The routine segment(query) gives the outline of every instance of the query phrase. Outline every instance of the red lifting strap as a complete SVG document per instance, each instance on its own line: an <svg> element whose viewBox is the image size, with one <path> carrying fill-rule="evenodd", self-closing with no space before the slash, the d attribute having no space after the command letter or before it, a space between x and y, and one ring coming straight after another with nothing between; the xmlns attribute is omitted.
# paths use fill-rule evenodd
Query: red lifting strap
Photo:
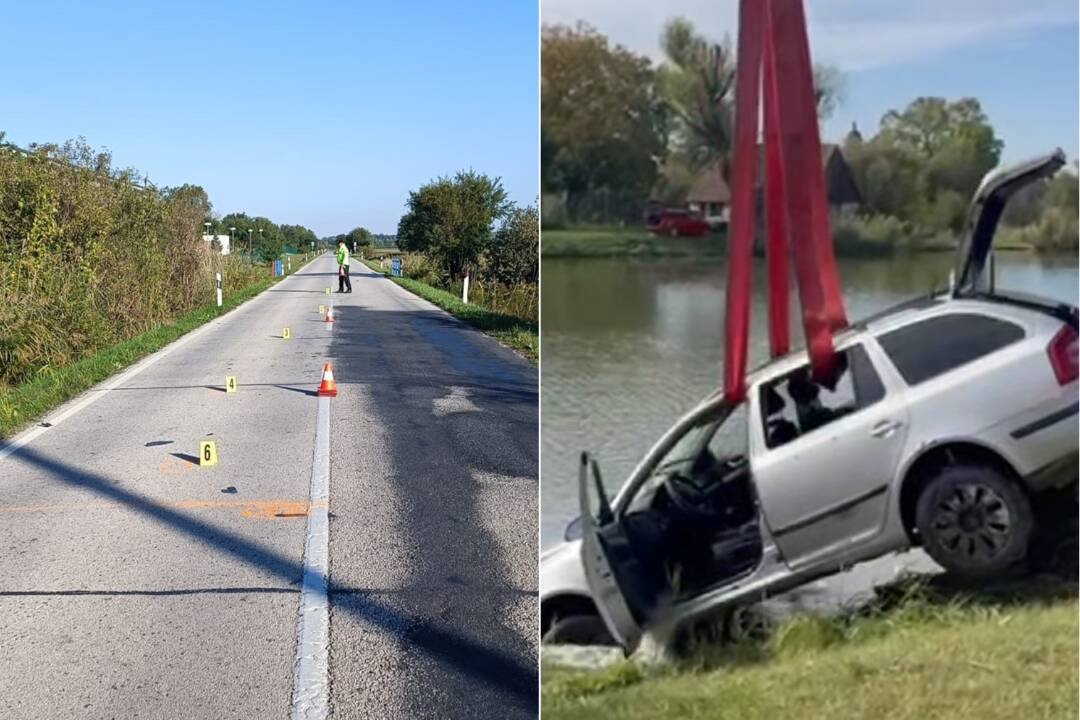
<svg viewBox="0 0 1080 720"><path fill-rule="evenodd" d="M806 341L814 374L821 377L833 366L832 332L847 326L832 246L811 64L802 0L741 0L736 82L735 116L725 356L725 400L734 404L744 400L755 215L754 199L758 154L759 107L763 106L765 146L765 208L770 347L773 357L787 353L790 345L788 326L788 248L792 251ZM758 88L764 89L763 103Z"/></svg>

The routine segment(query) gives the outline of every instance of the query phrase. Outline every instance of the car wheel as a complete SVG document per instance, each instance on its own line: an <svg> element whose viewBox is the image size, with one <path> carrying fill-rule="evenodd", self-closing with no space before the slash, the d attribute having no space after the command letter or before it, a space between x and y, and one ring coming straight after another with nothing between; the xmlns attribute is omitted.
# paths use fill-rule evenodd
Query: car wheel
<svg viewBox="0 0 1080 720"><path fill-rule="evenodd" d="M597 615L571 615L556 619L542 639L543 644L591 645L614 645L615 643L601 617Z"/></svg>
<svg viewBox="0 0 1080 720"><path fill-rule="evenodd" d="M670 237L674 238L678 237L679 233L677 229L676 228L672 228L669 232Z"/></svg>
<svg viewBox="0 0 1080 720"><path fill-rule="evenodd" d="M958 465L945 468L927 484L919 498L916 510L916 523L925 551L937 562L953 574L973 578L987 578L1008 571L1025 558L1033 526L1033 513L1029 497L1017 484L993 468L985 466Z"/></svg>

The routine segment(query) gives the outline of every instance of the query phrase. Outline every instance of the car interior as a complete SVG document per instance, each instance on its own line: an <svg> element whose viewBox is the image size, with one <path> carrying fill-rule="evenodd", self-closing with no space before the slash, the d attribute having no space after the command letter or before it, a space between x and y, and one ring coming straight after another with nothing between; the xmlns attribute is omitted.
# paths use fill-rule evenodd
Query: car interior
<svg viewBox="0 0 1080 720"><path fill-rule="evenodd" d="M747 458L741 454L721 454L712 440L723 423L713 418L692 429L657 467L651 479L641 489L620 519L600 531L620 586L639 622L644 622L660 604L688 598L749 573L760 563L762 552L759 512ZM745 422L737 430L745 435Z"/></svg>

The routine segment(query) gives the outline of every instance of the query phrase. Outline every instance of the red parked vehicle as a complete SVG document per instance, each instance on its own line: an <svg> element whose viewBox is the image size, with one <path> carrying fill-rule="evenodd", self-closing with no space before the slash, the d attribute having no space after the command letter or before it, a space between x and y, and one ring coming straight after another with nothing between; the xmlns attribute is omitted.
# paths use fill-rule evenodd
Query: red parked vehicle
<svg viewBox="0 0 1080 720"><path fill-rule="evenodd" d="M649 215L646 222L648 231L655 234L672 236L699 237L706 235L710 229L710 225L703 219L687 210L679 209L663 209Z"/></svg>

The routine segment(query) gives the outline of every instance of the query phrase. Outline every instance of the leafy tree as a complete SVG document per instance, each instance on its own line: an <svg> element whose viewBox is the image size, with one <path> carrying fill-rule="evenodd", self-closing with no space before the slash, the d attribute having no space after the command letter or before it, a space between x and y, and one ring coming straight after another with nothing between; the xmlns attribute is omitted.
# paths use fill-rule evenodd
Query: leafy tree
<svg viewBox="0 0 1080 720"><path fill-rule="evenodd" d="M509 285L538 281L539 235L539 217L537 205L531 205L527 207L516 207L511 210L498 230L494 234L487 252L487 263L486 274L499 282Z"/></svg>
<svg viewBox="0 0 1080 720"><path fill-rule="evenodd" d="M565 192L569 214L576 216L582 199L591 191L608 189L639 198L647 196L656 178L657 161L666 150L666 114L654 87L654 73L649 60L622 47L609 45L608 39L584 23L573 28L562 26L544 26L541 36L543 58L541 84L541 160L542 182L546 189Z"/></svg>
<svg viewBox="0 0 1080 720"><path fill-rule="evenodd" d="M300 225L282 225L280 227L283 238L286 245L290 245L298 250L307 250L311 247L311 243L319 241L316 234L310 229Z"/></svg>
<svg viewBox="0 0 1080 720"><path fill-rule="evenodd" d="M499 178L492 178L471 170L460 172L452 178L442 177L410 193L407 203L408 211L400 220L397 233L400 249L425 253L437 263L444 274L451 279L463 277L471 267L475 267L491 238L493 222L505 216L511 207Z"/></svg>
<svg viewBox="0 0 1080 720"><path fill-rule="evenodd" d="M374 240L371 232L365 228L361 227L356 227L344 236L349 247L363 247L370 246Z"/></svg>
<svg viewBox="0 0 1080 720"><path fill-rule="evenodd" d="M736 55L729 36L716 43L698 33L691 21L677 16L665 25L661 38L661 45L666 59L657 72L657 85L660 96L677 121L673 123L672 141L684 159L695 169L720 160L725 175L729 172L733 138L736 67ZM843 78L837 69L827 66L814 66L814 80L818 117L823 120L831 116L841 101Z"/></svg>

